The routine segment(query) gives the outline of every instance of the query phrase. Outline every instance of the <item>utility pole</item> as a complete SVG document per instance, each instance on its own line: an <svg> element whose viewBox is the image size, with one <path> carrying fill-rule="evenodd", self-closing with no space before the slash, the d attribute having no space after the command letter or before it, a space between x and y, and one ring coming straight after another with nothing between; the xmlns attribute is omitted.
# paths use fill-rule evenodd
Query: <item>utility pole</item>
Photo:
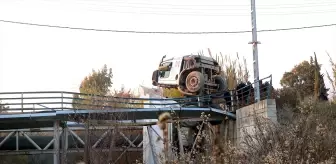
<svg viewBox="0 0 336 164"><path fill-rule="evenodd" d="M255 0L251 0L251 12L252 30L252 42L249 42L249 44L252 44L253 52L253 60L254 78L254 84L255 82L254 91L255 99L258 103L260 100L260 96L259 79L259 72L258 55L258 44L260 44L260 43L257 39L257 34L256 17Z"/></svg>

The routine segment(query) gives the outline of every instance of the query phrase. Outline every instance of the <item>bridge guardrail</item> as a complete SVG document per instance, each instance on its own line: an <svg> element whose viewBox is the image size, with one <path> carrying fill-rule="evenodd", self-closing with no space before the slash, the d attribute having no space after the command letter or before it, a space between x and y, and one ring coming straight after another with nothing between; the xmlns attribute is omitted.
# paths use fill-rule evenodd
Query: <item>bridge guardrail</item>
<svg viewBox="0 0 336 164"><path fill-rule="evenodd" d="M218 93L209 95L180 98L171 98L163 99L120 97L106 96L60 91L49 91L27 92L0 92L0 99L2 106L0 109L0 114L18 112L40 112L45 111L68 110L93 109L102 109L125 108L143 108L144 105L162 106L179 105L197 105L199 101L208 103L215 97L220 98L229 107L228 110L235 110L231 108L236 108L248 105L254 103L254 91L253 91L255 83L244 85L237 87L237 90L232 91L228 91L224 93ZM267 77L260 80L268 80L260 86L260 94L261 99L271 98L272 92L271 94L272 87L272 76Z"/></svg>

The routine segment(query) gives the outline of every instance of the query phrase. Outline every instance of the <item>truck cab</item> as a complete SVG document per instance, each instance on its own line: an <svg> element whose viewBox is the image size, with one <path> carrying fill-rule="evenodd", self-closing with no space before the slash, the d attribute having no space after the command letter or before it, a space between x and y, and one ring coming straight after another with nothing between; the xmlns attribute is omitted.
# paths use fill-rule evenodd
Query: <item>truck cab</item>
<svg viewBox="0 0 336 164"><path fill-rule="evenodd" d="M163 61L159 64L158 73L158 83L169 85L178 85L177 80L182 67L182 57L174 57Z"/></svg>

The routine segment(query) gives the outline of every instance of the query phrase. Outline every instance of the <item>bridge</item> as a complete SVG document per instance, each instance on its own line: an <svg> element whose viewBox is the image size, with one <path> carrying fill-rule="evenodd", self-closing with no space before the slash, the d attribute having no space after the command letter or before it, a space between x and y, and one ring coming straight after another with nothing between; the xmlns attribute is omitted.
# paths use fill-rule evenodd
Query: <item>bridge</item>
<svg viewBox="0 0 336 164"><path fill-rule="evenodd" d="M202 121L201 114L210 115L209 121L221 121L225 118L232 119L236 119L234 110L226 110L207 107L196 107L200 103L208 103L211 99L208 95L183 98L166 99L160 98L129 98L105 96L83 94L79 93L58 91L45 91L41 92L4 92L0 93L0 99L5 106L1 108L0 119L0 155L21 155L44 154L53 154L54 164L65 163L67 153L84 152L84 159L89 161L90 151L115 152L119 152L113 154L114 164L122 160L123 155L127 152L136 152L143 151L143 128L146 127L148 131L157 123L157 119L160 113L167 112L173 113L173 117L172 121L179 120L182 122L193 122ZM122 137L113 139L113 147L102 144L108 137L108 135L116 134L117 133ZM270 97L267 93L264 99ZM89 133L93 134L93 130L96 135L89 135ZM118 130L114 129L118 126ZM156 135L160 138L160 134Z"/></svg>

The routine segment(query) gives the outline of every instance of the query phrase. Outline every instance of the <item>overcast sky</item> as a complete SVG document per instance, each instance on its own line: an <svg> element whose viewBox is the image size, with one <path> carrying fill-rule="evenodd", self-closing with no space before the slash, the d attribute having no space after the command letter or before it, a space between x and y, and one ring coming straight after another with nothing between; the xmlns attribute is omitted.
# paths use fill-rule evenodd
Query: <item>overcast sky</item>
<svg viewBox="0 0 336 164"><path fill-rule="evenodd" d="M232 54L238 53L246 58L253 79L252 68L252 47L248 43L252 37L252 33L234 34L185 35L153 34L138 34L86 31L30 26L0 22L0 92L9 91L37 91L48 90L77 91L81 80L94 69L99 69L105 64L113 68L113 76L114 87L119 88L122 84L129 88L136 88L140 84L151 85L151 77L153 70L157 68L162 55L170 56L191 54L209 48L215 53ZM198 0L157 0L153 1L147 0L60 0L56 1L46 0L7 0L0 3L0 19L5 20L52 25L115 30L160 31L230 31L251 30L250 9L250 1L246 0L233 1L213 0L202 1ZM323 71L330 68L326 51L336 58L336 27L325 27L312 29L258 33L258 40L262 43L259 47L259 58L260 78L273 74L274 87L279 87L279 81L284 71L289 71L293 66L317 52L318 58L323 65ZM336 11L336 3L331 0L322 0L318 1L308 0L257 0L257 26L258 30L329 24L335 23Z"/></svg>

